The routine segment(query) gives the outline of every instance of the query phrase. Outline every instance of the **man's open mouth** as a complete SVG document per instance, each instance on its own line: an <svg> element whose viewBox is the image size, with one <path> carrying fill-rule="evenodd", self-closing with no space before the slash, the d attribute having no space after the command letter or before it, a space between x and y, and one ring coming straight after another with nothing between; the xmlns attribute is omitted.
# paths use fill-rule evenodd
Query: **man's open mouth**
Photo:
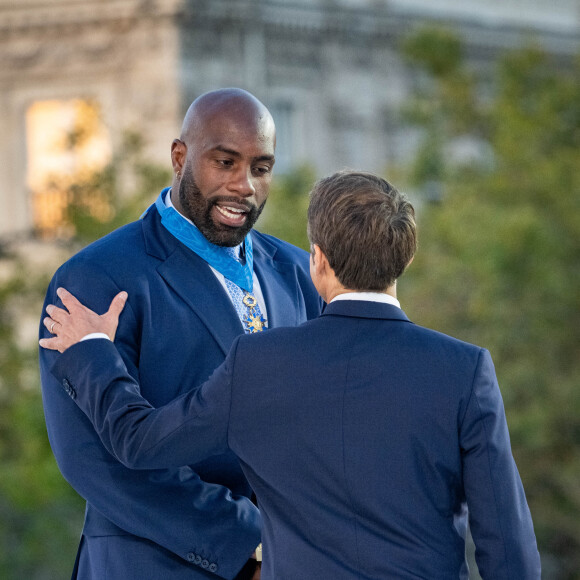
<svg viewBox="0 0 580 580"><path fill-rule="evenodd" d="M247 208L243 208L237 205L231 204L225 204L221 205L215 204L214 206L216 210L216 217L218 222L233 227L240 227L246 222L248 214L250 210Z"/></svg>

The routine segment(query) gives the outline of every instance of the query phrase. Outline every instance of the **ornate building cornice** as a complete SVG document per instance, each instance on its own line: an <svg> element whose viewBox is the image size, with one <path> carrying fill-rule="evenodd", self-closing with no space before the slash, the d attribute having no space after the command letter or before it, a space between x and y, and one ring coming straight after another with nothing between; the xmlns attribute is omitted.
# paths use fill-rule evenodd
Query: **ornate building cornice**
<svg viewBox="0 0 580 580"><path fill-rule="evenodd" d="M434 15L428 19L416 12L409 12L387 2L353 6L336 2L310 3L296 1L280 2L269 0L22 0L17 5L11 0L0 0L0 79L27 70L58 67L64 60L111 66L122 65L123 51L139 51L135 30L148 24L154 39L156 29L166 22L175 22L176 26L205 33L238 30L263 33L270 39L296 37L296 42L317 43L324 41L373 46L395 45L402 36L425 22L453 27L464 39L466 50L475 57L490 58L498 51L515 48L531 37L548 52L561 57L577 54L580 46L580 34L533 29L513 25L493 26L465 17L449 20Z"/></svg>
<svg viewBox="0 0 580 580"><path fill-rule="evenodd" d="M165 21L172 20L181 9L182 0L158 1L138 0L112 0L104 1L86 0L38 2L23 2L15 7L11 1L8 7L5 1L0 1L0 79L10 80L12 76L26 70L28 74L50 74L56 69L69 68L81 70L86 64L99 69L123 66L123 61L130 61L139 52L139 42L149 41L138 37L138 30L149 23L154 23L159 27ZM155 41L155 29L148 40Z"/></svg>
<svg viewBox="0 0 580 580"><path fill-rule="evenodd" d="M342 39L371 37L377 39L398 38L423 23L428 22L456 29L469 48L488 52L521 46L523 39L532 38L552 54L565 56L577 53L580 48L580 31L545 29L537 26L490 23L474 17L460 16L452 18L438 14L434 10L429 17L417 11L407 11L399 5L393 6L388 3L369 2L364 6L350 6L335 2L318 3L292 2L278 2L270 0L185 0L182 7L181 22L187 26L204 28L200 25L241 26L260 29L275 29L279 31L327 36Z"/></svg>
<svg viewBox="0 0 580 580"><path fill-rule="evenodd" d="M145 18L155 18L171 16L180 11L185 0L43 0L32 1L20 0L17 4L12 0L0 0L0 34L20 34L39 29L54 28L58 29L107 23L113 22L126 23Z"/></svg>

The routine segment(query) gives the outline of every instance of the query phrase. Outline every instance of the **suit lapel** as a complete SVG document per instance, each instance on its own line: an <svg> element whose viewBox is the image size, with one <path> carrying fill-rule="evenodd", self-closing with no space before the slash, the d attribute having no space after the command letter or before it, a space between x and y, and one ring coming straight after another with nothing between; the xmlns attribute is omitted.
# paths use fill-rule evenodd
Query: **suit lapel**
<svg viewBox="0 0 580 580"><path fill-rule="evenodd" d="M143 232L148 253L161 261L157 269L158 273L173 290L180 297L205 325L209 334L216 340L223 352L227 354L234 339L244 332L234 307L222 286L206 262L171 235L161 224L158 212L152 207L143 218Z"/></svg>
<svg viewBox="0 0 580 580"><path fill-rule="evenodd" d="M254 271L258 278L267 310L268 327L272 328L284 326L295 326L303 321L300 316L300 305L303 301L298 287L295 264L287 262L280 262L275 260L276 248L263 239L253 235L254 251Z"/></svg>
<svg viewBox="0 0 580 580"><path fill-rule="evenodd" d="M205 261L200 258L189 249L180 247L166 260L158 268L158 272L179 297L190 307L205 325L207 329L223 350L226 355L234 339L244 331L234 307L222 286Z"/></svg>
<svg viewBox="0 0 580 580"><path fill-rule="evenodd" d="M244 332L234 307L222 286L206 262L196 254L181 243L162 226L158 212L152 207L147 212L142 221L147 252L161 261L158 272L179 297L194 311L226 354L235 338ZM256 231L253 237L254 257L254 271L258 277L266 305L268 324L270 328L282 326L295 326L303 321L300 315L303 299L298 287L295 264L288 262L281 262L275 259L276 248Z"/></svg>

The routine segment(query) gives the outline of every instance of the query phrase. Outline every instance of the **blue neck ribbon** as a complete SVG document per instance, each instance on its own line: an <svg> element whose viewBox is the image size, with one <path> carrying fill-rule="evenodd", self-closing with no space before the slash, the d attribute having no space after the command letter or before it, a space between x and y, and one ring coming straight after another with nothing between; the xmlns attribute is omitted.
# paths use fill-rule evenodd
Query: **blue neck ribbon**
<svg viewBox="0 0 580 580"><path fill-rule="evenodd" d="M162 225L174 236L230 281L248 292L253 292L253 253L251 232L245 237L245 265L232 258L229 248L218 246L209 242L196 226L189 222L172 207L167 207L164 202L164 197L170 188L166 188L161 193L155 203L156 208L160 215Z"/></svg>

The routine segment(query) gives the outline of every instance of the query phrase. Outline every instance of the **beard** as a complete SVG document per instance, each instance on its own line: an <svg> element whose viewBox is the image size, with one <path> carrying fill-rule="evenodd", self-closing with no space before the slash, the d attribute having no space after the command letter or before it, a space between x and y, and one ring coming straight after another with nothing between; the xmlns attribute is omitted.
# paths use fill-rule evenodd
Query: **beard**
<svg viewBox="0 0 580 580"><path fill-rule="evenodd" d="M180 202L186 217L191 220L209 242L217 246L232 247L239 245L250 231L262 212L265 202L259 207L234 196L215 196L206 198L197 185L189 167L184 170L178 193ZM243 203L247 208L246 220L242 226L234 227L215 222L212 217L212 209L219 202L229 202Z"/></svg>

